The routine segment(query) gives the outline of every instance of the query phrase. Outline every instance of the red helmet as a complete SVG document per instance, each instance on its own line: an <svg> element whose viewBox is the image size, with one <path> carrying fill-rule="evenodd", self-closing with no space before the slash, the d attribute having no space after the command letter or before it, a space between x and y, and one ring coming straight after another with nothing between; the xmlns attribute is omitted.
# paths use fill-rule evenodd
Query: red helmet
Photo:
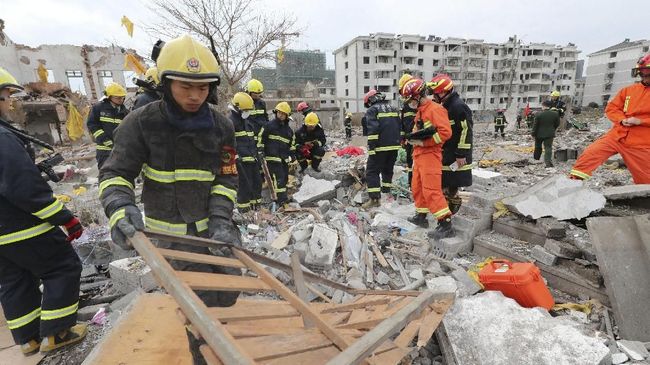
<svg viewBox="0 0 650 365"><path fill-rule="evenodd" d="M379 101L384 99L384 95L376 90L377 89L371 89L369 92L364 95L364 106L367 108Z"/></svg>
<svg viewBox="0 0 650 365"><path fill-rule="evenodd" d="M433 77L431 81L427 86L431 89L434 94L440 94L446 91L450 91L453 87L453 82L449 76L445 74L440 74Z"/></svg>
<svg viewBox="0 0 650 365"><path fill-rule="evenodd" d="M306 109L310 109L310 107L308 103L303 101L299 103L296 109L298 112L302 112L306 110Z"/></svg>
<svg viewBox="0 0 650 365"><path fill-rule="evenodd" d="M417 96L423 95L425 87L424 81L418 78L414 78L405 83L401 91L403 98L408 100Z"/></svg>
<svg viewBox="0 0 650 365"><path fill-rule="evenodd" d="M646 74L650 71L650 53L639 59L636 66L633 69L633 76L637 76L641 73ZM643 71L643 70L647 70L648 71Z"/></svg>

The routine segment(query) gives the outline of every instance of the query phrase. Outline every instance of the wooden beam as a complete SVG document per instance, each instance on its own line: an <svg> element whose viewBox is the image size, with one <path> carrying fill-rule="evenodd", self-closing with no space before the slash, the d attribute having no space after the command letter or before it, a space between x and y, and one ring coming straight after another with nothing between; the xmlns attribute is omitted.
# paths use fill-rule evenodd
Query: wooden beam
<svg viewBox="0 0 650 365"><path fill-rule="evenodd" d="M202 354L207 365L223 365L223 364L219 359L211 348L206 344L202 344L199 348L200 353Z"/></svg>
<svg viewBox="0 0 650 365"><path fill-rule="evenodd" d="M261 300L256 306L250 305L240 306L238 301L235 305L228 307L211 307L207 309L211 317L222 322L229 322L253 320L260 319L279 318L299 316L301 314L296 310L290 304L286 303L280 305L267 303L272 301Z"/></svg>
<svg viewBox="0 0 650 365"><path fill-rule="evenodd" d="M427 290L404 307L392 316L388 318L371 330L347 349L328 361L326 365L345 365L358 364L369 355L391 336L403 328L408 322L416 317L430 304L436 299L436 294L432 291Z"/></svg>
<svg viewBox="0 0 650 365"><path fill-rule="evenodd" d="M158 248L159 252L167 259L171 259L197 263L207 264L237 268L247 268L239 260L217 256L193 253L189 252Z"/></svg>
<svg viewBox="0 0 650 365"><path fill-rule="evenodd" d="M252 365L254 362L220 323L213 321L208 314L207 308L200 298L179 278L175 274L174 270L145 235L141 232L136 232L133 237L128 238L131 244L143 258L157 278L159 282L175 300L193 325L199 332L207 343L218 355L221 361L228 365Z"/></svg>
<svg viewBox="0 0 650 365"><path fill-rule="evenodd" d="M304 278L302 272L299 255L296 251L291 256L291 264L293 271L293 279L296 290L300 299L305 303L309 303L308 298L308 290L305 285ZM314 323L308 318L303 316L303 320L305 328L309 328L314 327Z"/></svg>
<svg viewBox="0 0 650 365"><path fill-rule="evenodd" d="M199 272L181 271L177 271L175 275L179 278L193 289L196 290L233 291L271 291L272 289L265 283L261 280L257 278L230 275Z"/></svg>
<svg viewBox="0 0 650 365"><path fill-rule="evenodd" d="M398 291L396 290L378 290L358 289L354 289L349 292L351 294L375 295L379 295L402 296L412 296L417 297L422 293L421 291L411 290Z"/></svg>
<svg viewBox="0 0 650 365"><path fill-rule="evenodd" d="M308 283L306 283L306 287L313 293L328 303L333 303L333 301L325 295L319 291L314 287Z"/></svg>
<svg viewBox="0 0 650 365"><path fill-rule="evenodd" d="M339 305L329 308L322 310L321 313L330 313L337 312L350 311L356 309L383 304L388 304L391 299L389 298L382 298L378 299L373 299L366 301L347 304Z"/></svg>
<svg viewBox="0 0 650 365"><path fill-rule="evenodd" d="M233 251L236 257L253 271L267 284L273 289L282 297L289 302L305 317L309 318L338 348L342 350L348 347L350 343L322 318L319 314L314 311L295 294L286 287L282 283L253 260L242 251L235 248Z"/></svg>

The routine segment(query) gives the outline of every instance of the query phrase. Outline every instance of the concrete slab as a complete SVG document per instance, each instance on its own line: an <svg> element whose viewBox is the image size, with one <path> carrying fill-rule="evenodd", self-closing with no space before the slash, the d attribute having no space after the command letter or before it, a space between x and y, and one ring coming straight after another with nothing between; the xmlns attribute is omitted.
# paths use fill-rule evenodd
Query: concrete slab
<svg viewBox="0 0 650 365"><path fill-rule="evenodd" d="M645 347L644 343L637 341L621 340L617 342L619 349L629 356L632 360L641 361L650 356L650 354Z"/></svg>
<svg viewBox="0 0 650 365"><path fill-rule="evenodd" d="M308 205L324 199L330 199L336 197L336 189L341 181L337 180L323 180L314 178L306 174L302 180L302 184L299 191L293 195L293 199L302 206Z"/></svg>
<svg viewBox="0 0 650 365"><path fill-rule="evenodd" d="M336 250L338 243L338 235L336 230L330 228L325 224L315 224L313 230L305 258L305 262L307 265L321 269L323 268L328 269L332 267Z"/></svg>
<svg viewBox="0 0 650 365"><path fill-rule="evenodd" d="M531 256L537 261L549 266L554 266L557 262L557 256L545 250L543 246L535 245L531 251Z"/></svg>
<svg viewBox="0 0 650 365"><path fill-rule="evenodd" d="M109 272L113 283L113 287L120 293L127 294L139 288L147 292L159 287L151 270L141 257L132 257L114 261L109 264Z"/></svg>
<svg viewBox="0 0 650 365"><path fill-rule="evenodd" d="M650 197L650 184L636 184L634 185L629 185L610 187L603 190L602 193L607 200L625 200L637 198L643 198Z"/></svg>
<svg viewBox="0 0 650 365"><path fill-rule="evenodd" d="M595 248L600 270L604 279L621 337L639 341L650 341L650 317L647 310L650 298L650 233L650 215L629 217L599 217L587 219L587 227Z"/></svg>

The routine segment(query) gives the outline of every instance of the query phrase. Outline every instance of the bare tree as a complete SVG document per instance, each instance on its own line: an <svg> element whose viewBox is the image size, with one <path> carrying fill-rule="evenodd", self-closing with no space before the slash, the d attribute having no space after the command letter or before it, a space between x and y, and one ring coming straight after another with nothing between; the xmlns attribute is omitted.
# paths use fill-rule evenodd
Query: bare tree
<svg viewBox="0 0 650 365"><path fill-rule="evenodd" d="M172 38L185 33L192 34L212 48L222 68L223 78L221 92L228 96L233 94L252 67L260 65L264 60L275 60L277 48L285 45L289 38L300 34L295 16L288 14L261 13L255 6L258 2L254 0L151 0L149 6L158 19L157 23L146 26L148 33L164 38Z"/></svg>

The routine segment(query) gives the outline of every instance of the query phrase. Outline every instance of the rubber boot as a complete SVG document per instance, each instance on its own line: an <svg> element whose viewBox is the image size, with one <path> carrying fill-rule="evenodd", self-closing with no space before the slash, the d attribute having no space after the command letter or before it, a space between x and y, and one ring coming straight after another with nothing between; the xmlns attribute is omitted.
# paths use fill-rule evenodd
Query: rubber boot
<svg viewBox="0 0 650 365"><path fill-rule="evenodd" d="M427 213L416 213L413 217L407 218L408 221L420 227L424 228L428 228L429 224L427 218Z"/></svg>
<svg viewBox="0 0 650 365"><path fill-rule="evenodd" d="M455 236L455 231L452 225L451 217L449 217L438 221L438 224L435 229L431 231L427 234L429 238L436 240L440 240L441 239Z"/></svg>
<svg viewBox="0 0 650 365"><path fill-rule="evenodd" d="M370 199L364 203L363 203L361 207L364 209L367 209L380 206L380 199L374 198L375 199Z"/></svg>
<svg viewBox="0 0 650 365"><path fill-rule="evenodd" d="M33 339L27 342L28 343L21 344L21 351L25 356L29 356L35 354L39 351L40 347L40 343L37 339Z"/></svg>
<svg viewBox="0 0 650 365"><path fill-rule="evenodd" d="M462 205L462 199L460 196L456 195L456 196L448 198L447 200L448 204L448 206L452 214L456 214L460 209Z"/></svg>
<svg viewBox="0 0 650 365"><path fill-rule="evenodd" d="M80 342L84 339L87 334L87 324L78 324L74 326L55 335L51 335L44 338L43 339L40 345L40 353L47 353L62 347Z"/></svg>

